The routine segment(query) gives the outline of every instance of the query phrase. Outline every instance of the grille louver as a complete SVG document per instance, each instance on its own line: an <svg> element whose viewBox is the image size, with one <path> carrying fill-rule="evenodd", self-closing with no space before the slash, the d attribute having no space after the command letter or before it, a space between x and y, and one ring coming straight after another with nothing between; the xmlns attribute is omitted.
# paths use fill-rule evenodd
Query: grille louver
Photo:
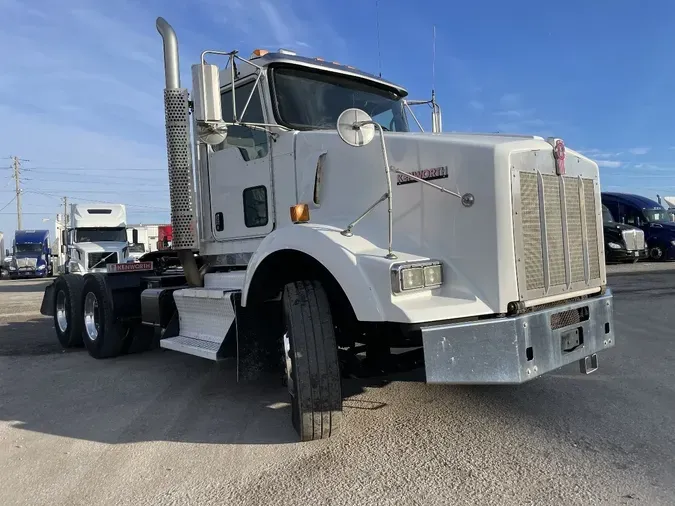
<svg viewBox="0 0 675 506"><path fill-rule="evenodd" d="M599 189L594 179L572 175L556 176L553 169L518 170L515 164L512 169L514 176L514 221L519 291L521 300L529 300L602 285L601 257L604 253L599 242L597 202L599 198ZM544 160L540 159L534 163L541 165Z"/></svg>

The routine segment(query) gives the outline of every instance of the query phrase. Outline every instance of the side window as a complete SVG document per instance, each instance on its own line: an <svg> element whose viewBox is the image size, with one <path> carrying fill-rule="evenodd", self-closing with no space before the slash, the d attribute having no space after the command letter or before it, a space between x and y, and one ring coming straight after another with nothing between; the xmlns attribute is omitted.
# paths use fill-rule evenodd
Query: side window
<svg viewBox="0 0 675 506"><path fill-rule="evenodd" d="M257 186L253 187L247 188L243 191L244 218L246 227L250 228L264 226L268 224L267 190L265 186Z"/></svg>
<svg viewBox="0 0 675 506"><path fill-rule="evenodd" d="M222 143L213 147L213 151L219 151L231 146L237 147L245 161L249 161L266 157L269 151L268 138L267 133L261 130L237 125L229 127L227 139ZM239 120L251 123L265 123L261 99L258 86L255 90L243 117L241 115L250 94L254 87L255 80L235 88L236 107ZM224 121L233 121L232 89L221 93L222 114Z"/></svg>
<svg viewBox="0 0 675 506"><path fill-rule="evenodd" d="M613 219L617 222L622 223L623 221L623 217L621 211L621 210L618 205L615 201L610 201L605 203L606 206L609 210L612 215Z"/></svg>
<svg viewBox="0 0 675 506"><path fill-rule="evenodd" d="M640 223L642 217L640 211L632 206L622 206L625 215L625 219L624 223L634 226L638 226Z"/></svg>

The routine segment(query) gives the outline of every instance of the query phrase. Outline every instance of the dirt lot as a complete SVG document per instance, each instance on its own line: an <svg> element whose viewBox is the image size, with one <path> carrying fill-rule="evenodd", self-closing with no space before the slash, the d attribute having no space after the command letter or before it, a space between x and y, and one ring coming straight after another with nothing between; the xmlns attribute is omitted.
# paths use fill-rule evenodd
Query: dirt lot
<svg viewBox="0 0 675 506"><path fill-rule="evenodd" d="M675 504L675 362L674 332L675 266L640 265L611 268L610 284L615 290L617 347L600 355L600 369L590 376L579 375L576 364L518 387L469 387L429 386L403 378L372 385L347 382L345 431L335 439L308 444L297 444L290 423L284 388L272 378L253 385L236 385L231 368L164 350L96 362L83 350L63 352L55 340L51 320L38 314L44 281L0 281L0 505L184 505L341 504L375 505L496 504L627 504L662 505Z"/></svg>

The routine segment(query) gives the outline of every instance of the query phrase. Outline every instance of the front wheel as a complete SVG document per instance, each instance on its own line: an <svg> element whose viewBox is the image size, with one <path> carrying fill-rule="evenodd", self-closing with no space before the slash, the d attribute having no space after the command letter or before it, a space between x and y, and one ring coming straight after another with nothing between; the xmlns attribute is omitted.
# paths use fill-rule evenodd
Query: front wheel
<svg viewBox="0 0 675 506"><path fill-rule="evenodd" d="M309 441L327 438L339 431L342 415L342 402L341 381L335 332L328 298L321 284L317 281L298 281L285 285L282 298L284 330L283 342L287 385L291 399L292 409L292 422L302 441Z"/></svg>
<svg viewBox="0 0 675 506"><path fill-rule="evenodd" d="M115 357L123 352L129 332L129 328L116 321L111 295L106 282L105 276L97 273L85 277L82 301L82 338L89 354L94 358L101 359Z"/></svg>
<svg viewBox="0 0 675 506"><path fill-rule="evenodd" d="M665 257L665 255L663 249L659 246L655 246L650 248L649 254L651 259L655 261L663 261Z"/></svg>

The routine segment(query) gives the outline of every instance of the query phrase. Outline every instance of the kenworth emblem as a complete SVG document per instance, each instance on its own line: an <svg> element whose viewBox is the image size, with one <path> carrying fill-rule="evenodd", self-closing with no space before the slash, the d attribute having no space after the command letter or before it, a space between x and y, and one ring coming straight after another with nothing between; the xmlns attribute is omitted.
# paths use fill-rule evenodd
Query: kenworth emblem
<svg viewBox="0 0 675 506"><path fill-rule="evenodd" d="M558 138L548 138L547 140L549 144L553 147L553 153L555 162L556 172L557 175L565 175L566 171L565 166L566 148L563 140Z"/></svg>
<svg viewBox="0 0 675 506"><path fill-rule="evenodd" d="M448 166L442 166L433 168L420 170L411 172L407 171L410 174L426 181L448 178ZM414 179L406 175L398 173L397 178L397 185L409 184L419 182ZM392 171L396 168L392 166Z"/></svg>

